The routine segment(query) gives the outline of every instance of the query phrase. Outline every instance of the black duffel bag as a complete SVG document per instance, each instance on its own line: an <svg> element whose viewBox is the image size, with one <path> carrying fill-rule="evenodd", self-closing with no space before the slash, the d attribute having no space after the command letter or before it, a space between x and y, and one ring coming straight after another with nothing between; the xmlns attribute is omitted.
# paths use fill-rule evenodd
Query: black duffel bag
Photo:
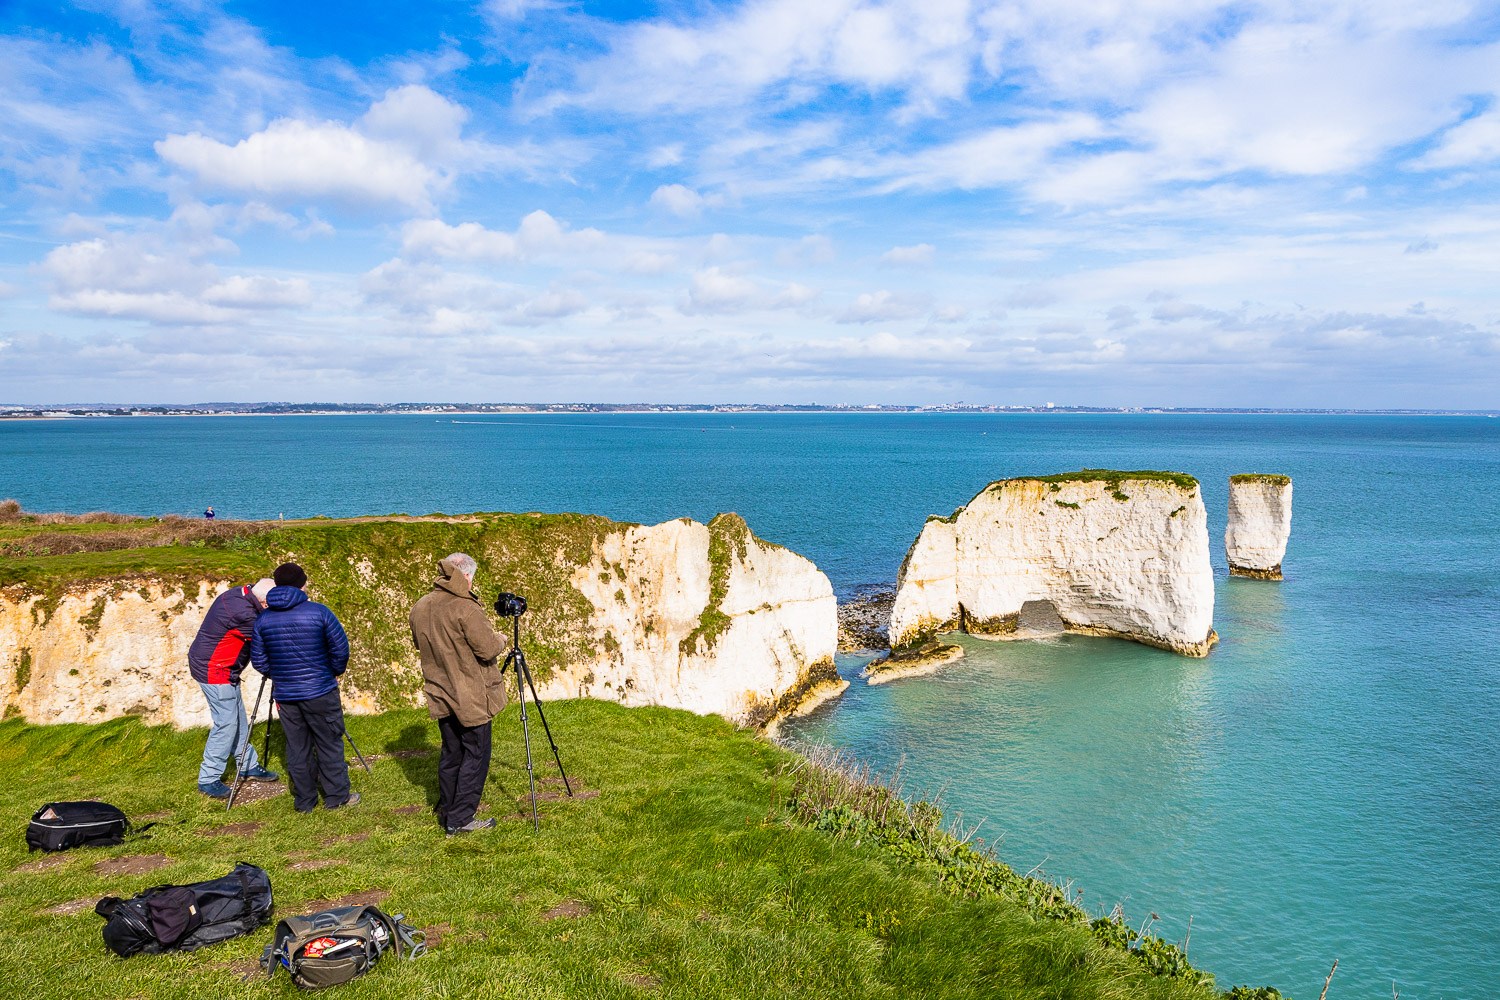
<svg viewBox="0 0 1500 1000"><path fill-rule="evenodd" d="M109 896L99 901L94 910L107 921L102 932L106 947L123 958L138 953L192 950L249 933L269 922L273 904L271 883L265 870L242 861L227 876L181 886L156 886L130 899Z"/></svg>
<svg viewBox="0 0 1500 1000"><path fill-rule="evenodd" d="M121 844L130 825L124 813L115 806L96 801L48 802L34 813L26 831L26 842L30 851L40 850L50 852L60 851L81 846L109 846Z"/></svg>

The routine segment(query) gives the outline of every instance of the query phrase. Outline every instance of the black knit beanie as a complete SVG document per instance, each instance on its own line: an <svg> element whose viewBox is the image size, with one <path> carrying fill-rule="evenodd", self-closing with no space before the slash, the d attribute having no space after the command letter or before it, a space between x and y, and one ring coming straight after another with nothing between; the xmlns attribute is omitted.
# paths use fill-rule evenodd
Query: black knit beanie
<svg viewBox="0 0 1500 1000"><path fill-rule="evenodd" d="M300 588L305 586L308 578L306 573L297 563L287 562L277 567L273 573L273 580L277 586L290 586Z"/></svg>

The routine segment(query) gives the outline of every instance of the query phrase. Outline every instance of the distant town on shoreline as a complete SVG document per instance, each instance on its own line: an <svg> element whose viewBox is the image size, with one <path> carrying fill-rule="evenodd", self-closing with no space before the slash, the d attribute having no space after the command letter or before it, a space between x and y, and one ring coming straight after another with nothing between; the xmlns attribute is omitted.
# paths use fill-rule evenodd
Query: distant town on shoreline
<svg viewBox="0 0 1500 1000"><path fill-rule="evenodd" d="M127 404L114 403L0 404L0 420L96 417L425 414L444 415L599 413L971 413L1202 414L1414 415L1497 416L1500 410L1253 407L1093 406L1058 404L982 404L961 402L937 404L699 403L598 403L576 402L535 403L413 402L379 403L288 402L161 404L157 403Z"/></svg>

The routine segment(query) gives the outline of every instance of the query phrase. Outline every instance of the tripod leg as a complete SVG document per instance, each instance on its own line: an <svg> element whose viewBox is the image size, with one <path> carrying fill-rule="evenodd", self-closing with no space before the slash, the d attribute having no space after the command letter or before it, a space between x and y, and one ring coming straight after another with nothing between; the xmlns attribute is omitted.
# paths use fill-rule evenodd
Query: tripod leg
<svg viewBox="0 0 1500 1000"><path fill-rule="evenodd" d="M533 700L542 723L560 773L563 778L567 793L571 798L573 795L570 783L560 759L560 752L553 738L544 713L541 700L537 694L529 668L525 668L525 676L526 684L530 688Z"/></svg>
<svg viewBox="0 0 1500 1000"><path fill-rule="evenodd" d="M263 766L268 766L270 762L271 730L271 723L273 718L276 713L276 704L274 696L274 687L273 685L272 698L268 706L268 712L265 737L264 748L262 759ZM289 779L287 784L290 785Z"/></svg>
<svg viewBox="0 0 1500 1000"><path fill-rule="evenodd" d="M345 728L344 736L362 766L367 773L371 771L370 767L349 734Z"/></svg>
<svg viewBox="0 0 1500 1000"><path fill-rule="evenodd" d="M534 772L529 735L529 725L526 705L525 692L520 679L526 669L523 656L517 655L516 659L517 671L517 685L525 748L526 764L528 773L534 833L539 833L539 821Z"/></svg>
<svg viewBox="0 0 1500 1000"><path fill-rule="evenodd" d="M235 798L245 782L246 761L248 756L253 736L253 729L259 706L265 687L266 679L263 675L249 721L237 758L237 766L236 781L226 801L226 811L231 810Z"/></svg>

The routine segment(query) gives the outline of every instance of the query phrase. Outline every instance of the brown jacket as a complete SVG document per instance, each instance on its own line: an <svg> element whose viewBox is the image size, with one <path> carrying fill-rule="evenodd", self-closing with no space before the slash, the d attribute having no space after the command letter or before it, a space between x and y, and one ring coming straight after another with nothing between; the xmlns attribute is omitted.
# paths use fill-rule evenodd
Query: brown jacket
<svg viewBox="0 0 1500 1000"><path fill-rule="evenodd" d="M413 639L420 656L425 693L431 717L436 719L452 715L465 727L487 723L507 705L501 672L497 669L498 658L510 646L506 638L496 633L478 599L463 576L445 560L439 565L444 576L435 582L433 590L418 601L409 615Z"/></svg>

